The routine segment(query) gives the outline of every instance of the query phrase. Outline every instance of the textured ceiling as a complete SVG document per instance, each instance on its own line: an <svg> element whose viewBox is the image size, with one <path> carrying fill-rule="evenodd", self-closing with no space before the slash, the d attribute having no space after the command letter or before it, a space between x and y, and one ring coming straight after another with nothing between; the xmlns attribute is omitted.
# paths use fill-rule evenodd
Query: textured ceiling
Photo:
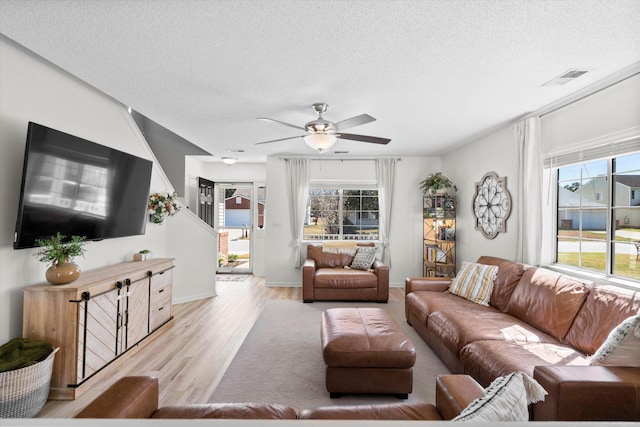
<svg viewBox="0 0 640 427"><path fill-rule="evenodd" d="M203 1L187 0L69 1L1 0L0 5L0 33L13 40L218 157L229 156L228 149L244 149L239 161L262 161L270 154L315 154L301 139L256 146L257 142L301 134L294 129L255 119L262 116L300 125L316 118L310 104L323 101L330 105L325 118L334 122L367 112L378 121L348 130L353 133L392 138L388 146L339 140L333 149L359 156L410 155L440 155L518 117L538 109L640 61L640 1L549 0L319 1L301 0ZM546 87L540 85L571 68L586 68L590 72L566 85Z"/></svg>

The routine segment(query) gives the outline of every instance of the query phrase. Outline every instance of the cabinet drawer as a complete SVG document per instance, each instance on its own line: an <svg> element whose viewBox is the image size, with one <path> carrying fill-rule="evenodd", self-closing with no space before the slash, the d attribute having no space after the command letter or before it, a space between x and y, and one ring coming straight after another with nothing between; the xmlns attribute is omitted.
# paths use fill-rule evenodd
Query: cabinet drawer
<svg viewBox="0 0 640 427"><path fill-rule="evenodd" d="M153 285L150 292L150 309L152 310L159 305L165 302L165 300L171 302L171 294L172 288L170 284L165 285L167 286L162 287L158 287L154 288Z"/></svg>
<svg viewBox="0 0 640 427"><path fill-rule="evenodd" d="M172 283L172 270L165 270L165 271L155 274L151 276L151 293L153 294L154 292L166 287L170 287Z"/></svg>
<svg viewBox="0 0 640 427"><path fill-rule="evenodd" d="M150 331L154 330L160 326L165 322L170 319L171 315L171 296L168 292L165 297L160 300L157 305L152 305L150 313Z"/></svg>

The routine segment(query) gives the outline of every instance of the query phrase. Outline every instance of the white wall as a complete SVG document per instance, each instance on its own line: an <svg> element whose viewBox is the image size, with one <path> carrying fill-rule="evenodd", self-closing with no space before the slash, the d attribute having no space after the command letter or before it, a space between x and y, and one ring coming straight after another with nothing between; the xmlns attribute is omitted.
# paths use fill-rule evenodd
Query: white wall
<svg viewBox="0 0 640 427"><path fill-rule="evenodd" d="M12 244L19 200L22 170L28 121L32 121L141 157L153 160L153 156L132 119L123 105L40 58L0 34L0 140L2 151L0 158L0 222L0 344L22 334L22 321L23 287L43 282L47 265L39 262L33 257L34 249L13 250ZM82 269L86 270L130 260L133 253L143 248L151 249L156 257L167 256L168 237L166 224L155 226L149 222L145 235L91 242L87 246L85 257L76 260ZM162 191L170 187L157 163L154 162L150 191ZM183 286L184 294L200 294L200 284Z"/></svg>
<svg viewBox="0 0 640 427"><path fill-rule="evenodd" d="M440 171L440 162L439 158L417 157L405 157L398 162L397 167L390 239L391 260L390 279L390 286L403 286L405 277L422 275L422 195L418 185L429 173ZM266 285L281 286L301 286L301 270L294 268L294 253L291 245L292 235L290 224L286 171L284 161L277 157L269 157L267 163L267 189L266 244L268 249L266 253ZM374 161L357 160L353 161L345 160L312 160L311 180L371 183L376 183ZM302 256L306 255L304 247Z"/></svg>
<svg viewBox="0 0 640 427"><path fill-rule="evenodd" d="M518 156L514 133L509 126L495 132L444 156L442 163L443 172L455 183L458 189L456 196L457 209L456 234L456 260L459 269L463 261L476 261L480 255L489 255L509 259L514 259L517 241L516 226L519 213L516 207L518 196L515 191L517 187L517 174ZM494 172L500 177L506 177L507 188L510 192L512 200L512 210L506 226L506 232L500 233L493 239L488 239L479 231L475 229L475 220L472 203L475 192L475 186L487 172Z"/></svg>

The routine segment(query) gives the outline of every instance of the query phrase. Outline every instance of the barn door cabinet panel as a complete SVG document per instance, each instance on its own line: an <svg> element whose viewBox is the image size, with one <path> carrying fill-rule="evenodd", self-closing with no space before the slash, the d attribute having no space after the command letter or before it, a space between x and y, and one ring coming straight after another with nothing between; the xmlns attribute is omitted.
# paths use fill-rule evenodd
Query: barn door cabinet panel
<svg viewBox="0 0 640 427"><path fill-rule="evenodd" d="M66 285L39 284L24 289L23 337L44 340L59 348L54 363L49 398L59 400L72 400L91 387L93 383L123 362L170 326L173 316L171 300L173 259L162 258L135 262L127 262L84 272L78 280Z"/></svg>

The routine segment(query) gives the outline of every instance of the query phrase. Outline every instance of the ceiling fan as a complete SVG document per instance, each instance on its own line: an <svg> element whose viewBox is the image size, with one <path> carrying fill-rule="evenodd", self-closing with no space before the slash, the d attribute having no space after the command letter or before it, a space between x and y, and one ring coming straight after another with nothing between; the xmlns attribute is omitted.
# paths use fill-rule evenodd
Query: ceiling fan
<svg viewBox="0 0 640 427"><path fill-rule="evenodd" d="M377 120L366 113L336 123L325 120L323 116L329 106L325 103L315 103L311 106L318 115L318 118L307 123L303 126L296 125L269 118L257 118L261 120L274 122L307 132L305 134L296 136L267 141L256 143L256 145L276 142L298 138L303 138L310 147L322 153L334 145L337 139L351 140L369 143L382 144L388 144L391 139L370 136L344 133L341 131L354 127L366 124Z"/></svg>

